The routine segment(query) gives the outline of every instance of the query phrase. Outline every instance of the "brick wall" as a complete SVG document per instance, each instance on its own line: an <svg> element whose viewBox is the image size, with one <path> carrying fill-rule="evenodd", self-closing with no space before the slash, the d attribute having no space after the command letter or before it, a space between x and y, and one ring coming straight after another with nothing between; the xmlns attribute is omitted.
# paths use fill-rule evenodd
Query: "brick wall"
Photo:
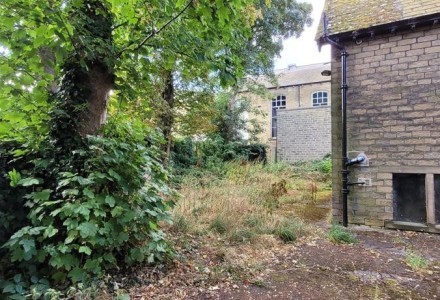
<svg viewBox="0 0 440 300"><path fill-rule="evenodd" d="M317 107L313 108L308 108L284 110L280 110L278 116L278 124L277 150L277 159L291 163L301 161L320 159L331 151L331 141L330 134L331 120L330 107Z"/></svg>
<svg viewBox="0 0 440 300"><path fill-rule="evenodd" d="M366 38L356 43L352 42L345 44L349 55L347 61L348 69L347 77L349 89L347 98L348 130L348 151L364 151L370 161L370 167L351 167L349 181L357 181L358 176L372 178L372 187L352 186L348 198L349 222L378 226L384 226L384 220L393 220L393 198L392 173L401 173L440 174L440 83L440 28L436 26L371 38ZM332 116L333 190L333 214L338 220L341 216L341 133L340 52L332 48Z"/></svg>

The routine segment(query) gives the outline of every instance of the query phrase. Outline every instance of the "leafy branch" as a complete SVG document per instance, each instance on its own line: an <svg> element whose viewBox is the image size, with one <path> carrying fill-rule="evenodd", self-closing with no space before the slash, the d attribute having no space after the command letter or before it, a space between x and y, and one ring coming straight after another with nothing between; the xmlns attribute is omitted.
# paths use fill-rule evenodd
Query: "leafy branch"
<svg viewBox="0 0 440 300"><path fill-rule="evenodd" d="M151 38L157 35L161 32L173 22L186 12L186 10L190 7L194 0L190 0L181 11L174 16L169 20L161 27L157 30L153 29L150 34L145 37L132 51L136 51L143 47ZM135 43L131 43L125 47L118 53L117 57L121 57L122 53L130 49L130 47Z"/></svg>

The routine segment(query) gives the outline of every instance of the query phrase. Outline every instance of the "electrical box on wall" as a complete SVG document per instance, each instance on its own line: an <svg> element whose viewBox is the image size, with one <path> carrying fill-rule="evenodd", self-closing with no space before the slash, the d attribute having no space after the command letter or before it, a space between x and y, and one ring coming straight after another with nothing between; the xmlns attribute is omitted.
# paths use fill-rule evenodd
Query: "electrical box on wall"
<svg viewBox="0 0 440 300"><path fill-rule="evenodd" d="M368 167L369 165L369 160L368 158L363 151L350 151L347 153L348 159L349 160L350 160L363 156L365 159L358 163L354 164L353 165L353 166L364 167Z"/></svg>

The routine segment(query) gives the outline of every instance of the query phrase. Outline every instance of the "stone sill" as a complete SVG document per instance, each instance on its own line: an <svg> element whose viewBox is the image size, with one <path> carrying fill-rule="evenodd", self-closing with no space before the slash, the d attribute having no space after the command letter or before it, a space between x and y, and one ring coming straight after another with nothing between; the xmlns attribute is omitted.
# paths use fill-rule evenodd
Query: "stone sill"
<svg viewBox="0 0 440 300"><path fill-rule="evenodd" d="M436 225L432 224L419 223L411 222L396 221L388 220L389 221L385 221L385 228L403 230L416 231L434 233L440 234L440 224Z"/></svg>

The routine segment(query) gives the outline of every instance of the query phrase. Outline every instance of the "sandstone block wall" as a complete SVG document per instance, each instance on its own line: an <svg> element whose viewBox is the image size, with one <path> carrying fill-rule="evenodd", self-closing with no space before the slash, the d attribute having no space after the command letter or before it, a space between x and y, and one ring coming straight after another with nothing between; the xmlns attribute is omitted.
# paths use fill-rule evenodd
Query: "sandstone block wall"
<svg viewBox="0 0 440 300"><path fill-rule="evenodd" d="M393 220L393 174L398 173L426 174L427 182L426 190L428 195L432 195L434 187L431 183L433 174L440 174L440 27L417 28L416 30L363 39L356 43L350 42L345 45L349 54L347 61L347 78L349 87L347 96L348 132L348 150L354 154L362 150L370 160L370 167L351 167L349 177L352 182L361 177L372 178L372 187L352 186L348 197L349 222L383 227L387 220ZM332 48L332 116L333 190L333 216L340 220L342 211L341 200L341 95L340 91L341 79L340 52ZM431 196L427 201L428 223L435 223L432 210L434 201Z"/></svg>
<svg viewBox="0 0 440 300"><path fill-rule="evenodd" d="M330 107L315 107L309 108L283 110L279 110L278 121L278 136L276 140L277 146L277 160L292 163L300 161L306 161L320 159L331 151L331 116Z"/></svg>

